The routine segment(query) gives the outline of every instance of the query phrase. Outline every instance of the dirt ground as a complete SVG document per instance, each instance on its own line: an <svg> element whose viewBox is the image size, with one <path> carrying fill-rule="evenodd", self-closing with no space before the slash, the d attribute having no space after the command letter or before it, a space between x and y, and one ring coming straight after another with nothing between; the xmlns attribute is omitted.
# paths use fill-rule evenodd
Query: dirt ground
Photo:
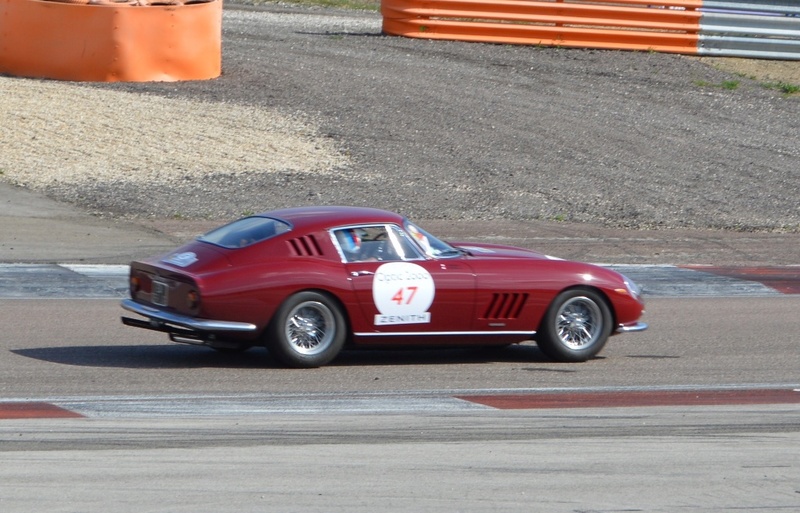
<svg viewBox="0 0 800 513"><path fill-rule="evenodd" d="M761 60L755 59L710 57L701 57L697 59L703 63L722 71L739 75L768 83L783 83L800 86L800 62L794 61Z"/></svg>
<svg viewBox="0 0 800 513"><path fill-rule="evenodd" d="M763 86L770 82L800 83L800 63L738 59L696 58L652 52L622 52L421 40L383 35L379 13L270 5L246 8L226 4L223 28L223 75L216 80L175 83L79 84L0 77L0 180L30 188L99 216L145 220L225 220L275 208L313 204L366 205L401 212L413 218L451 222L537 222L618 230L718 230L741 233L800 233L799 99ZM718 86L736 80L736 88Z"/></svg>

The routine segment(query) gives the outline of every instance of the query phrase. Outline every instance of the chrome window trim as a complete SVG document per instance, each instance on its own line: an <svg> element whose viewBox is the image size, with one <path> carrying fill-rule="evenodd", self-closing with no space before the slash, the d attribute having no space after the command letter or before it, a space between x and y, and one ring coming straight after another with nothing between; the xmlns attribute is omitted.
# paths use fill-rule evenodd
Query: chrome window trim
<svg viewBox="0 0 800 513"><path fill-rule="evenodd" d="M405 254L399 247L400 243L397 237L397 232L402 233L410 243L411 248L416 252L416 257L410 258L403 256L399 261L423 261L427 259L420 252L418 246L402 227L393 223L365 223L360 224L356 224L337 226L327 230L330 239L336 250L339 255L341 263L345 264L350 263L360 263L347 260L345 252L341 247L335 233L342 230L355 229L364 229L380 227L385 228L390 241L398 255Z"/></svg>

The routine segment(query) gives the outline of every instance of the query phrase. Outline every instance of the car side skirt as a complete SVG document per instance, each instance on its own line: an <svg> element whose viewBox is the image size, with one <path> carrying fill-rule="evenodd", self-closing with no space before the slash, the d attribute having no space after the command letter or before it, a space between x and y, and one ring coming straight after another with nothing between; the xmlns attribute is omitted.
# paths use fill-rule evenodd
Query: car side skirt
<svg viewBox="0 0 800 513"><path fill-rule="evenodd" d="M379 347L412 347L481 346L501 346L533 340L535 336L535 331L425 331L396 333L386 332L381 333L373 332L355 332L353 338L356 345Z"/></svg>
<svg viewBox="0 0 800 513"><path fill-rule="evenodd" d="M537 333L534 331L433 331L429 332L408 332L396 333L358 332L353 335L360 337L395 337L398 336L407 337L454 336L523 336L532 337Z"/></svg>

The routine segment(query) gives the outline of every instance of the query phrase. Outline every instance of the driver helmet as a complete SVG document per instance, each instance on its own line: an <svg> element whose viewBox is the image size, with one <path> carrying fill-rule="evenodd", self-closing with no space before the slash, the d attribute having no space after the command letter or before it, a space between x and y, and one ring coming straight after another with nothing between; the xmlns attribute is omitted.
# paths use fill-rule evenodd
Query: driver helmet
<svg viewBox="0 0 800 513"><path fill-rule="evenodd" d="M343 250L351 253L355 253L359 251L361 247L361 238L357 230L353 229L349 229L340 232L341 236L339 238L340 242L342 245Z"/></svg>

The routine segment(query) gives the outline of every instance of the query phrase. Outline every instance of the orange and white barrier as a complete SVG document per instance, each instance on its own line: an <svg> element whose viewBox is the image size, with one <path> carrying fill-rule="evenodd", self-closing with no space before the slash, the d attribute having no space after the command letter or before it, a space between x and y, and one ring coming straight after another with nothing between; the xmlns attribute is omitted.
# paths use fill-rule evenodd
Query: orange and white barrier
<svg viewBox="0 0 800 513"><path fill-rule="evenodd" d="M382 0L383 31L387 34L408 37L511 44L668 52L675 53L783 59L800 59L800 3L796 0L490 0Z"/></svg>
<svg viewBox="0 0 800 513"><path fill-rule="evenodd" d="M222 0L211 0L200 3L178 4L178 0L72 0L52 1L30 0L0 0L0 73L23 77L102 82L127 81L135 82L215 79L221 72Z"/></svg>

